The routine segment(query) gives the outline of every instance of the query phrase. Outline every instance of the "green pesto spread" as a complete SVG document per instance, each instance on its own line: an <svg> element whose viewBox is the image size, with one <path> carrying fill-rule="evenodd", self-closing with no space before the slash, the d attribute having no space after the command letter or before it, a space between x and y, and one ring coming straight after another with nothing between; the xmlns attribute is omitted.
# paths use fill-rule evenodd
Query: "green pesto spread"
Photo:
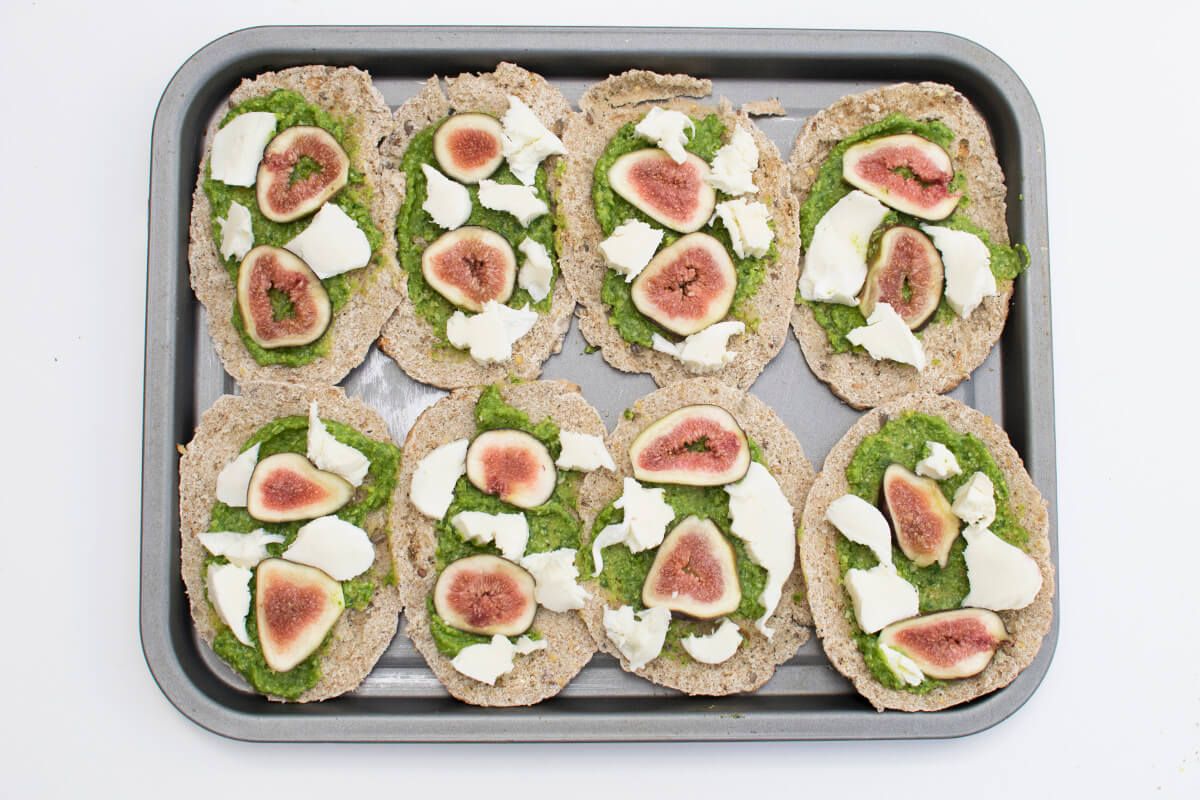
<svg viewBox="0 0 1200 800"><path fill-rule="evenodd" d="M593 186L593 202L597 219L605 236L610 236L617 227L630 219L639 220L664 233L659 250L673 244L681 235L656 222L614 191L608 179L609 171L616 160L627 153L656 146L634 132L635 123L630 122L620 128L596 163ZM647 347L653 347L653 334L657 333L670 341L675 341L674 335L640 313L633 304L630 284L621 273L608 268L602 283L602 301L611 307L610 322L627 342ZM759 320L750 316L749 302L765 278L767 265L779 259L774 240L765 256L740 258L733 252L731 239L723 224L718 221L700 229L721 242L733 262L738 279L730 311L731 316L744 322L752 330ZM685 145L685 149L710 163L720 147L726 128L714 113L701 120L693 120L694 129ZM718 190L717 203L731 198Z"/></svg>
<svg viewBox="0 0 1200 800"><path fill-rule="evenodd" d="M421 272L421 256L424 249L447 231L436 224L430 214L422 208L427 199L427 180L421 166L427 164L441 172L434 153L433 140L437 129L444 120L423 130L414 137L403 157L401 166L406 182L406 196L396 221L399 261L407 276L409 296L419 316L429 323L438 339L448 351L458 352L446 338L446 323L458 308L430 286ZM478 185L466 185L471 199L472 211L464 226L481 226L504 236L516 253L519 245L527 237L545 247L553 266L550 295L535 303L526 289L516 287L505 305L517 309L527 306L541 313L550 312L554 284L559 275L554 235L555 223L553 214L545 214L533 220L524 228L512 214L483 207L478 198ZM534 186L538 198L551 207L545 169L538 168ZM521 184L506 162L489 178L500 184Z"/></svg>
<svg viewBox="0 0 1200 800"><path fill-rule="evenodd" d="M948 501L952 501L955 491L967 482L975 472L984 472L992 482L996 501L996 518L989 528L999 539L1027 551L1029 534L1018 522L1010 503L1011 497L1004 476L982 442L970 434L957 433L941 418L908 411L884 424L879 432L864 438L846 471L850 492L873 504L878 505L884 471L891 463L899 463L911 471L927 454L926 441L940 442L952 452L963 473L937 482ZM953 544L946 567L942 568L936 563L923 567L916 567L892 541L893 560L898 574L918 588L920 613L959 608L970 589L964 555L966 542L960 535ZM865 634L859 627L847 595L846 617L855 631L855 638L871 672L885 686L922 694L945 683L927 678L918 686L909 686L892 673L878 647L878 634ZM880 563L871 549L839 535L837 541L840 571L843 576L850 569L870 569Z"/></svg>
<svg viewBox="0 0 1200 800"><path fill-rule="evenodd" d="M247 631L254 646L242 645L227 626L217 623L219 629L213 643L214 651L240 673L260 692L293 700L316 684L321 679L320 656L328 644L329 638L310 656L285 674L274 671L266 664L259 643L255 613L247 616ZM327 430L338 441L362 452L370 462L368 473L348 504L336 512L336 516L362 528L370 511L387 507L398 480L400 449L393 445L372 440L350 427L335 421L323 420ZM209 530L248 533L257 529L284 536L284 542L267 544L268 556L277 558L292 544L305 521L270 523L253 519L244 507L231 507L218 501L212 510ZM307 453L308 417L292 416L275 420L258 430L241 448L241 453L260 442L259 460L280 452ZM369 572L341 583L347 609L363 610L368 606L379 581L388 579ZM205 575L210 564L227 562L226 558L208 555L202 568ZM250 585L252 611L254 607L255 580L253 576Z"/></svg>
<svg viewBox="0 0 1200 800"><path fill-rule="evenodd" d="M249 112L270 112L276 116L276 133L297 125L321 127L333 135L354 163L357 143L350 133L355 120L333 115L307 101L300 94L285 90L277 90L268 95L247 100L229 111L219 125L223 127L239 115ZM274 222L263 216L257 205L255 187L230 186L211 178L211 168L206 164L203 188L210 202L213 236L219 256L223 230L217 219L227 219L231 203L235 201L249 210L255 245L283 246L309 226L312 214L288 223ZM371 189L361 172L351 166L348 184L329 200L355 221L367 238L375 261L381 254L383 235L375 226L370 214ZM259 364L271 365L301 366L330 353L331 334L328 330L320 339L307 345L269 349L262 348L248 336L239 307L235 302L232 322L248 350ZM351 295L365 288L366 276L357 270L322 280L335 313L345 305ZM236 286L240 262L231 257L222 261ZM291 177L295 179L304 167L303 158Z"/></svg>

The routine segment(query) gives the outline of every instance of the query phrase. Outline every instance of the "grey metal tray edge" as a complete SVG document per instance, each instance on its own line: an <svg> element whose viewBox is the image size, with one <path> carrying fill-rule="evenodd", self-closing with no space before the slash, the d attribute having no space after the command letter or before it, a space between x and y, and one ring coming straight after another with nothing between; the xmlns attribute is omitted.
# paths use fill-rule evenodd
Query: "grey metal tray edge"
<svg viewBox="0 0 1200 800"><path fill-rule="evenodd" d="M864 701L850 709L818 700L799 707L777 697L690 698L667 694L635 703L590 703L586 698L560 697L528 709L477 709L450 701L426 700L400 705L389 699L352 696L313 706L280 705L226 692L191 654L194 644L178 571L177 443L189 441L198 411L189 402L196 338L194 327L182 323L198 313L186 276L187 220L202 121L242 76L304 63L356 64L377 73L403 64L436 64L438 73L490 68L499 60L512 60L534 70L599 76L633 66L708 75L737 73L804 81L867 74L880 80L942 80L959 86L993 123L998 153L1009 180L1009 226L1032 252L1032 267L1020 281L1000 354L1007 393L977 406L1003 422L1035 481L1050 503L1051 543L1057 566L1056 480L1044 146L1040 119L1028 91L1010 68L990 51L957 36L920 32L772 30L663 29L265 27L242 30L218 39L193 55L168 83L156 112L152 139L143 445L140 628L146 662L167 699L194 723L227 737L263 741L525 741L859 739L953 737L984 730L1011 715L1033 694L1049 667L1057 641L1059 614L1036 659L1009 687L968 704L934 714L875 713Z"/></svg>

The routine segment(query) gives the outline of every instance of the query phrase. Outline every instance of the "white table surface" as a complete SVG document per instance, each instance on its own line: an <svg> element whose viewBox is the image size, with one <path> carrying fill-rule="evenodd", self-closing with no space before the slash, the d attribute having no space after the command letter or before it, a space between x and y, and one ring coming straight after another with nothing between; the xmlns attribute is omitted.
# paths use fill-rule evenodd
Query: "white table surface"
<svg viewBox="0 0 1200 800"><path fill-rule="evenodd" d="M1071 13L1044 2L909 4L871 0L832 4L692 2L675 13L636 3L638 20L619 17L600 3L574 8L460 0L454 4L213 1L189 5L125 0L83 5L21 0L0 9L0 58L5 80L0 226L7 299L1 321L5 351L3 492L17 510L0 534L0 619L7 634L0 669L5 699L0 733L1 795L14 797L89 794L169 797L256 795L380 792L395 796L634 796L858 796L963 789L973 798L1036 796L1051 788L1093 797L1200 796L1200 647L1196 571L1200 556L1196 506L1195 366L1197 257L1197 105L1194 31L1177 1L1081 5ZM260 745L222 739L189 722L161 695L143 661L137 627L140 460L148 159L152 117L161 92L179 64L210 40L242 26L282 24L631 24L944 30L972 39L1002 56L1024 80L1040 108L1047 142L1057 399L1061 624L1057 653L1044 683L1023 709L991 730L957 740L920 742L555 745Z"/></svg>

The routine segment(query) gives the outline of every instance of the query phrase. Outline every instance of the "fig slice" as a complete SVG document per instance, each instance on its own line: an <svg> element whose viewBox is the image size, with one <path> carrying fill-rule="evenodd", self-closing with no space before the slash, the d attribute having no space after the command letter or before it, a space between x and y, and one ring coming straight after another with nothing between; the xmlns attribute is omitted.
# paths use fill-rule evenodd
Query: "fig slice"
<svg viewBox="0 0 1200 800"><path fill-rule="evenodd" d="M260 211L267 219L277 222L290 222L314 212L347 184L350 162L348 155L332 134L322 128L313 126L295 126L286 129L275 136L266 146L258 170L256 182L256 198ZM316 166L307 175L300 177L294 174L303 159Z"/></svg>
<svg viewBox="0 0 1200 800"><path fill-rule="evenodd" d="M265 350L313 343L325 333L332 321L332 307L328 293L318 277L301 258L287 250L267 245L261 245L252 249L241 262L238 275L236 299L247 335Z"/></svg>
<svg viewBox="0 0 1200 800"><path fill-rule="evenodd" d="M465 113L451 116L440 125L434 135L433 145L435 158L444 173L450 177L464 184L473 184L493 174L503 161L502 124L494 117L480 113Z"/></svg>
<svg viewBox="0 0 1200 800"><path fill-rule="evenodd" d="M496 429L482 432L471 442L466 455L466 473L469 481L479 490L520 508L533 508L549 500L557 484L557 473L553 458L544 444L531 434L516 429Z"/></svg>
<svg viewBox="0 0 1200 800"><path fill-rule="evenodd" d="M877 303L888 303L911 330L916 330L932 316L940 304L944 283L944 267L939 253L931 240L922 232L907 226L894 226L883 233L877 253L871 262L860 298L860 311L869 318Z"/></svg>
<svg viewBox="0 0 1200 800"><path fill-rule="evenodd" d="M935 480L916 475L900 464L892 463L885 470L882 485L884 504L901 550L916 566L923 567L936 562L942 567L946 566L951 547L959 535L960 522Z"/></svg>
<svg viewBox="0 0 1200 800"><path fill-rule="evenodd" d="M732 260L722 244L716 238L704 233L693 233L682 237L658 253L634 279L631 288L632 302L640 312L672 332L682 336L691 335L722 319L729 312L737 284L737 276Z"/></svg>
<svg viewBox="0 0 1200 800"><path fill-rule="evenodd" d="M879 635L878 642L902 653L914 661L926 676L936 679L956 679L976 675L988 666L1000 644L1011 639L1000 616L992 611L974 608L965 608L934 613L895 622L882 629Z"/></svg>
<svg viewBox="0 0 1200 800"><path fill-rule="evenodd" d="M481 554L456 560L447 566L438 577L434 590L434 606L437 613L450 626L466 632L488 635L517 636L527 631L531 625L537 609L534 578L528 571L510 561L495 555Z"/></svg>
<svg viewBox="0 0 1200 800"><path fill-rule="evenodd" d="M914 134L899 134L870 140L853 145L846 150L843 161L843 177L849 183L897 210L925 220L935 221L945 219L955 210L963 192L951 193L948 186L955 174L949 154L938 144Z"/></svg>
<svg viewBox="0 0 1200 800"><path fill-rule="evenodd" d="M642 603L648 607L661 607L699 619L714 619L734 612L742 602L734 550L713 521L692 515L685 518L670 531L658 549L642 588Z"/></svg>
<svg viewBox="0 0 1200 800"><path fill-rule="evenodd" d="M346 607L341 584L317 568L276 558L261 561L256 570L255 606L259 640L264 658L270 668L278 672L288 672L319 648Z"/></svg>
<svg viewBox="0 0 1200 800"><path fill-rule="evenodd" d="M354 487L341 476L315 468L303 455L288 452L275 454L260 460L251 475L247 493L246 509L252 518L266 522L283 522L312 519L332 514L347 504L353 496Z"/></svg>
<svg viewBox="0 0 1200 800"><path fill-rule="evenodd" d="M691 405L676 410L652 423L637 436L630 447L630 457L635 478L644 482L700 486L720 486L740 480L747 474L751 460L746 434L733 416L723 408L713 405Z"/></svg>
<svg viewBox="0 0 1200 800"><path fill-rule="evenodd" d="M512 295L517 273L517 261L512 247L505 237L486 228L469 225L443 234L424 250L421 262L422 274L432 288L456 306L475 312L481 312L488 300L505 303Z"/></svg>
<svg viewBox="0 0 1200 800"><path fill-rule="evenodd" d="M619 157L611 166L608 177L614 191L652 219L673 230L683 233L691 233L703 227L712 215L716 201L716 192L706 180L711 170L704 160L689 152L682 164L678 164L662 149L655 147L637 150Z"/></svg>

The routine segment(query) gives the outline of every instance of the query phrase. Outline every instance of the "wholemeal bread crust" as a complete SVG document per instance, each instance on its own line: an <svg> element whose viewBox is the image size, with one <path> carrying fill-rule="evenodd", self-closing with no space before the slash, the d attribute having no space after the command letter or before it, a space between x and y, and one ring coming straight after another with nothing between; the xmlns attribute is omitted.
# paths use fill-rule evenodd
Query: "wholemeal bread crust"
<svg viewBox="0 0 1200 800"><path fill-rule="evenodd" d="M678 408L693 404L715 404L731 412L749 436L761 446L767 465L793 508L793 523L798 524L815 474L796 437L769 407L749 393L738 391L710 377L687 380L656 391L634 404L632 420L623 418L606 442L618 468L617 472L599 471L589 474L580 489L580 501L585 519L584 546L590 546L593 523L600 512L623 491L623 478L633 476L629 448L638 434L655 421ZM604 633L603 611L617 605L607 602L607 593L595 579L584 583L592 597L584 611L588 627L599 648L618 659L623 668L656 683L694 695L720 695L752 691L770 679L776 667L791 658L809 637L812 618L807 604L799 562L784 586L779 604L766 626L775 632L770 640L753 626L741 630L747 641L729 660L715 666L694 661L684 664L667 657L658 657L639 670L632 670L630 663Z"/></svg>
<svg viewBox="0 0 1200 800"><path fill-rule="evenodd" d="M552 291L550 311L540 314L531 331L514 343L512 360L503 363L486 365L474 361L467 352L452 350L437 338L430 324L418 315L408 294L406 277L401 280L401 295L396 309L383 328L379 347L396 361L405 372L418 381L449 389L493 383L510 375L528 380L540 376L544 360L560 351L575 303L562 277L560 257L560 274ZM393 128L381 149L387 169L400 188L396 209L403 205L405 177L399 170L405 152L415 135L452 112L478 111L501 116L508 110L508 94L518 96L551 131L561 136L571 111L567 99L540 76L509 63L501 63L493 73L464 74L448 79L445 93L437 77L431 77L419 93L396 110ZM551 197L555 195L557 155L544 161ZM394 233L395 215L389 224Z"/></svg>
<svg viewBox="0 0 1200 800"><path fill-rule="evenodd" d="M216 497L216 483L219 472L235 458L243 444L260 428L278 418L294 415L308 416L310 401L317 400L320 418L340 421L373 440L393 443L383 418L356 398L347 397L339 387L308 387L272 382L255 382L242 385L243 396L223 395L201 418L192 441L187 445L180 462L181 571L189 599L192 618L202 639L211 646L220 623L206 597L203 567L206 552L196 535L208 530ZM328 699L356 688L369 673L395 635L401 604L399 588L380 581L368 607L362 611L347 608L335 625L331 642L320 658L322 676L319 682L297 698L298 703ZM387 508L371 511L364 524L376 551L371 571L383 577L393 568L387 533Z"/></svg>
<svg viewBox="0 0 1200 800"><path fill-rule="evenodd" d="M814 619L826 653L836 669L852 681L856 689L879 710L931 711L962 703L1007 685L1034 659L1053 619L1054 569L1051 561L1047 504L1032 481L1006 433L984 415L949 397L920 393L895 400L864 415L831 450L806 502L800 553ZM836 544L839 533L824 517L831 502L849 492L845 472L862 440L880 430L886 421L908 409L943 418L954 431L975 435L985 446L1003 474L1011 494L1010 503L1019 523L1030 533L1029 553L1037 562L1043 577L1043 587L1030 605L1021 610L999 612L1014 641L1001 646L989 666L976 676L950 682L923 695L885 687L872 676L854 640L854 624L846 617L850 604L842 583Z"/></svg>
<svg viewBox="0 0 1200 800"><path fill-rule="evenodd" d="M396 573L406 590L403 600L405 608L405 632L450 694L462 701L480 706L510 706L531 705L556 694L591 660L596 648L578 612L553 612L539 606L532 626L547 644L546 649L515 657L513 671L499 677L494 687L467 677L454 670L450 660L439 652L431 632L426 600L437 582L435 523L415 509L408 496L413 474L422 459L440 445L477 435L473 409L481 393L481 388L457 389L422 413L408 434L399 492L391 514L392 542ZM527 413L535 423L549 416L564 430L604 436L606 430L598 413L585 401L577 385L561 380L499 385L503 401Z"/></svg>
<svg viewBox="0 0 1200 800"><path fill-rule="evenodd" d="M266 74L242 82L230 97L225 109L281 88L301 93L308 101L336 115L356 119L351 134L357 144L354 164L372 188L370 217L383 236L382 246L368 266L351 274L363 285L332 318L330 354L298 367L259 364L249 352L231 320L236 301L236 287L218 253L212 230L211 206L203 188L205 169L221 114L214 120L206 134L205 153L194 190L188 255L191 286L206 309L210 336L227 372L239 382L264 380L311 384L334 384L361 362L398 301L400 279L395 257L394 221L398 210L398 192L381 168L378 144L392 127L389 108L367 73L352 67L304 66Z"/></svg>
<svg viewBox="0 0 1200 800"><path fill-rule="evenodd" d="M760 152L759 166L753 178L760 191L749 198L766 203L773 221L778 260L767 267L766 278L744 309L746 318L759 320L756 329L731 338L728 347L738 355L728 365L710 374L727 384L747 389L784 344L799 270L797 222L798 208L791 191L787 168L774 144L760 131L747 114L722 100L714 107L693 100L711 94L711 82L684 75L664 75L635 69L601 82L586 90L563 138L568 152L559 198L559 213L568 223L559 229L559 247L564 275L577 302L581 332L592 345L600 347L605 361L624 372L649 372L660 387L696 376L673 357L626 341L609 321L610 309L600 298L606 267L598 246L605 237L596 217L592 199L593 175L596 163L620 127L643 116L655 105L700 117L716 112L730 134L740 126L751 133Z"/></svg>
<svg viewBox="0 0 1200 800"><path fill-rule="evenodd" d="M957 134L949 151L955 171L965 176L965 191L972 201L963 211L973 223L986 230L995 244L1009 244L1006 216L1006 187L986 122L970 102L950 85L927 83L893 85L842 98L809 119L796 141L790 159L791 180L798 204L803 206L818 175L819 169L838 142L861 128L897 111L917 121L941 120ZM957 316L947 324L930 324L923 329L921 338L928 362L924 370L887 360L875 360L865 353L833 353L827 334L806 304L796 304L792 316L793 329L810 368L835 394L856 408L870 408L914 391L944 393L954 388L984 361L1003 330L1013 289L1013 280L997 280L999 296L985 298L966 320Z"/></svg>

